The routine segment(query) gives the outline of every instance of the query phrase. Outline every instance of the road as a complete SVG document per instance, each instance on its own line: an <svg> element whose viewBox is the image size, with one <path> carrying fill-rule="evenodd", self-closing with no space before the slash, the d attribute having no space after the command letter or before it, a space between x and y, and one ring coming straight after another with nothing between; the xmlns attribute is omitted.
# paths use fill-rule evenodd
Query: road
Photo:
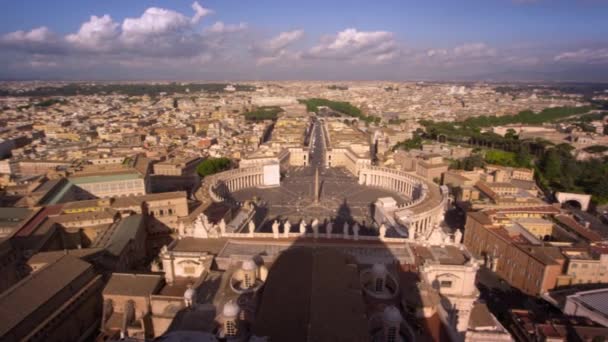
<svg viewBox="0 0 608 342"><path fill-rule="evenodd" d="M319 167L321 172L324 165L325 153L326 148L321 125L322 125L320 121L315 118L311 135L310 156L309 165L314 168Z"/></svg>

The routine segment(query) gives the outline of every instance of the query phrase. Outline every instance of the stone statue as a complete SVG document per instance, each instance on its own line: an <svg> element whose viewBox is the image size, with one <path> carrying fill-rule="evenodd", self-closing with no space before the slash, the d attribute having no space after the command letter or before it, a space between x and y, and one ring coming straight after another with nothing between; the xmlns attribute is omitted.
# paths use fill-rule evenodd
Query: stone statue
<svg viewBox="0 0 608 342"><path fill-rule="evenodd" d="M221 234L224 235L226 232L226 223L224 219L222 218L220 222L219 221L219 226Z"/></svg>
<svg viewBox="0 0 608 342"><path fill-rule="evenodd" d="M454 235L454 241L457 245L461 244L462 240L462 234L461 230L457 229Z"/></svg>
<svg viewBox="0 0 608 342"><path fill-rule="evenodd" d="M205 228L206 228L207 230L210 225L210 223L207 216L204 214L200 214L202 215L198 217L202 217L202 222Z"/></svg>
<svg viewBox="0 0 608 342"><path fill-rule="evenodd" d="M287 220L284 224L284 228L283 232L285 237L288 237L290 232L291 226L291 224L289 220Z"/></svg>
<svg viewBox="0 0 608 342"><path fill-rule="evenodd" d="M279 223L276 219L272 225L273 238L278 239L279 237Z"/></svg>
<svg viewBox="0 0 608 342"><path fill-rule="evenodd" d="M167 245L163 245L161 249L161 251L164 255L164 253L168 253L168 247Z"/></svg>
<svg viewBox="0 0 608 342"><path fill-rule="evenodd" d="M408 227L408 240L413 241L415 238L415 226L412 224L411 223Z"/></svg>
<svg viewBox="0 0 608 342"><path fill-rule="evenodd" d="M197 218L194 223L193 230L191 234L193 237L202 238L208 238L208 225L205 224L205 221L209 222L202 217L206 218L206 216L202 215Z"/></svg>
<svg viewBox="0 0 608 342"><path fill-rule="evenodd" d="M354 240L358 240L359 236L360 227L358 223L355 223L353 226Z"/></svg>
<svg viewBox="0 0 608 342"><path fill-rule="evenodd" d="M446 236L444 238L442 245L442 247L446 245L449 245L451 242L451 238L450 236L446 234Z"/></svg>
<svg viewBox="0 0 608 342"><path fill-rule="evenodd" d="M315 218L312 222L311 225L313 232L313 234L315 239L319 237L319 223L318 219Z"/></svg>
<svg viewBox="0 0 608 342"><path fill-rule="evenodd" d="M379 237L380 239L384 239L385 238L387 229L384 223L383 222L379 228Z"/></svg>
<svg viewBox="0 0 608 342"><path fill-rule="evenodd" d="M180 236L184 236L185 232L185 227L183 221L180 221L178 225L178 231Z"/></svg>
<svg viewBox="0 0 608 342"><path fill-rule="evenodd" d="M333 228L333 223L330 221L329 221L326 226L326 236L327 238L331 238L331 236Z"/></svg>
<svg viewBox="0 0 608 342"><path fill-rule="evenodd" d="M252 236L254 235L255 230L256 226L255 228L255 222L254 224L253 220L250 220L248 224L249 235Z"/></svg>
<svg viewBox="0 0 608 342"><path fill-rule="evenodd" d="M343 226L343 235L344 239L348 239L349 233L349 226L348 222L345 222Z"/></svg>
<svg viewBox="0 0 608 342"><path fill-rule="evenodd" d="M299 230L301 234L305 234L306 232L306 223L303 218L299 226Z"/></svg>

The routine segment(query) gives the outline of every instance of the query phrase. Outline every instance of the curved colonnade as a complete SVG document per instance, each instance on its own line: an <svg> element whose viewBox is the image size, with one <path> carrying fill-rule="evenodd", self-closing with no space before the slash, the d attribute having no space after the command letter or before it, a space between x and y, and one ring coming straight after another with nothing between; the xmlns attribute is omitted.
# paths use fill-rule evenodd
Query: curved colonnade
<svg viewBox="0 0 608 342"><path fill-rule="evenodd" d="M402 171L381 167L369 166L362 169L359 173L359 184L372 187L377 187L400 193L411 200L396 208L394 215L397 222L409 231L405 233L400 227L395 227L400 234L412 238L428 234L435 226L442 222L448 198L448 194L436 185L420 177ZM262 165L253 167L234 169L215 174L208 179L209 193L213 201L220 202L230 199L230 193L242 189L260 186L264 184L264 169Z"/></svg>
<svg viewBox="0 0 608 342"><path fill-rule="evenodd" d="M408 229L407 233L396 227L397 231L402 235L406 235L410 238L415 238L419 236L425 236L437 225L443 221L444 214L448 199L448 193L435 184L417 176L398 170L381 167L370 166L361 170L359 174L359 184L398 192L411 199L403 205L398 206L394 212L394 216L397 222Z"/></svg>
<svg viewBox="0 0 608 342"><path fill-rule="evenodd" d="M221 202L229 198L230 193L246 188L256 187L264 184L264 170L263 166L256 166L252 167L234 169L215 174L209 182L209 193L214 202Z"/></svg>

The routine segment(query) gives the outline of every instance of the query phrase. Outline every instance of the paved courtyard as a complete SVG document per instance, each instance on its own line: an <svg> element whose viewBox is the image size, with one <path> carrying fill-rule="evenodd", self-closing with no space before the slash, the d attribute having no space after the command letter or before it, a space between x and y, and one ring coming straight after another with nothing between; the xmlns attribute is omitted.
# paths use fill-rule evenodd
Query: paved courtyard
<svg viewBox="0 0 608 342"><path fill-rule="evenodd" d="M359 185L356 178L343 168L319 168L319 178L320 198L318 203L314 203L314 166L302 167L290 168L281 181L281 186L276 188L260 189L256 188L244 189L233 193L233 197L239 201L252 200L255 196L262 201L261 216L256 220L261 227L257 230L270 232L272 222L276 219L284 220L288 218L292 225L292 231L297 231L299 222L304 218L308 224L316 217L321 222L331 219L334 223L334 233L342 232L343 221L348 221L351 225L356 221L363 227L371 227L372 222L372 204L378 197L392 197L400 204L408 200L395 192ZM365 230L360 233L365 234Z"/></svg>

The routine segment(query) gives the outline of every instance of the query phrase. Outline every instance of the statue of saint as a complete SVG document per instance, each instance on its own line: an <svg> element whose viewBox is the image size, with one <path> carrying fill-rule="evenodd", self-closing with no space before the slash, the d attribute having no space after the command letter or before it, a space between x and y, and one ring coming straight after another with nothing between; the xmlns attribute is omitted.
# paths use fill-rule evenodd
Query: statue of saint
<svg viewBox="0 0 608 342"><path fill-rule="evenodd" d="M315 238L318 238L319 230L319 223L318 219L315 218L312 222L311 225L313 232Z"/></svg>
<svg viewBox="0 0 608 342"><path fill-rule="evenodd" d="M249 233L252 237L255 231L255 222L254 224L253 220L250 220L248 224L248 227Z"/></svg>
<svg viewBox="0 0 608 342"><path fill-rule="evenodd" d="M222 218L219 224L220 231L223 236L226 232L226 223L224 219Z"/></svg>
<svg viewBox="0 0 608 342"><path fill-rule="evenodd" d="M359 235L360 227L358 223L355 223L353 226L354 239L357 240L358 240Z"/></svg>
<svg viewBox="0 0 608 342"><path fill-rule="evenodd" d="M276 219L272 225L272 230L274 238L278 238L279 236L279 224L277 220Z"/></svg>
<svg viewBox="0 0 608 342"><path fill-rule="evenodd" d="M306 232L306 223L303 218L299 226L299 230L301 234L305 234Z"/></svg>
<svg viewBox="0 0 608 342"><path fill-rule="evenodd" d="M285 237L288 237L291 228L291 224L289 220L287 220L284 224L284 228L283 232Z"/></svg>
<svg viewBox="0 0 608 342"><path fill-rule="evenodd" d="M457 244L461 244L462 240L462 233L460 229L457 229L454 235L454 242Z"/></svg>
<svg viewBox="0 0 608 342"><path fill-rule="evenodd" d="M331 238L331 236L333 228L333 223L330 221L329 221L326 226L326 236L327 238Z"/></svg>
<svg viewBox="0 0 608 342"><path fill-rule="evenodd" d="M345 222L343 226L343 235L345 239L348 239L349 231L349 226L348 222Z"/></svg>
<svg viewBox="0 0 608 342"><path fill-rule="evenodd" d="M387 229L384 223L383 222L379 228L379 237L380 239L384 239L386 235L386 231Z"/></svg>

